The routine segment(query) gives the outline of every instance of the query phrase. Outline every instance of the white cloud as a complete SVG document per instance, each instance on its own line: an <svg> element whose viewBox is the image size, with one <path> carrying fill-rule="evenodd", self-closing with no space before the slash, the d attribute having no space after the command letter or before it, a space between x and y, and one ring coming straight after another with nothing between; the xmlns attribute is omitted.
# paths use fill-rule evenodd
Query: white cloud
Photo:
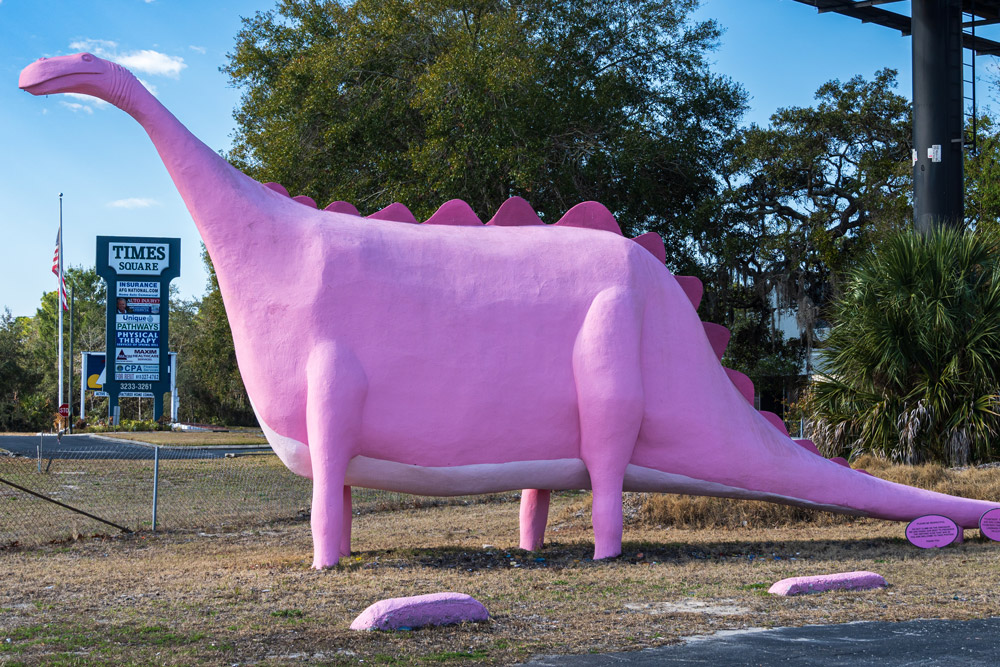
<svg viewBox="0 0 1000 667"><path fill-rule="evenodd" d="M108 207L129 209L142 208L146 208L159 205L160 203L154 199L144 198L126 198L109 202L105 205Z"/></svg>
<svg viewBox="0 0 1000 667"><path fill-rule="evenodd" d="M111 58L118 45L116 41L93 39L76 40L70 43L70 48L77 50L87 51L104 58Z"/></svg>
<svg viewBox="0 0 1000 667"><path fill-rule="evenodd" d="M202 46L190 45L189 46L190 49L197 52L198 53L203 55L207 53L207 48Z"/></svg>
<svg viewBox="0 0 1000 667"><path fill-rule="evenodd" d="M88 114L92 114L93 110L90 106L78 103L74 103L62 101L58 103L74 112L82 111Z"/></svg>
<svg viewBox="0 0 1000 667"><path fill-rule="evenodd" d="M170 56L153 50L145 49L119 55L115 61L129 69L136 70L153 75L160 75L177 79L182 69L187 67L182 57Z"/></svg>
<svg viewBox="0 0 1000 667"><path fill-rule="evenodd" d="M107 108L111 106L109 103L99 98L84 94L76 93L64 93L68 96L80 100L85 104L94 106L98 108Z"/></svg>
<svg viewBox="0 0 1000 667"><path fill-rule="evenodd" d="M85 39L71 42L70 48L79 51L88 51L99 57L118 63L130 69L152 75L166 76L174 79L179 78L180 72L187 66L182 57L169 55L150 49L121 52L118 51L118 44L114 41L94 39Z"/></svg>

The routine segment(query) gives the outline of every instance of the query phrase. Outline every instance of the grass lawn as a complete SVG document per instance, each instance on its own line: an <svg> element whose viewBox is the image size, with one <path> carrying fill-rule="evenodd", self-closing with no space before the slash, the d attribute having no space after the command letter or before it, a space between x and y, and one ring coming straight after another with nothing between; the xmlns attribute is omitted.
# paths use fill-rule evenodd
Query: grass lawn
<svg viewBox="0 0 1000 667"><path fill-rule="evenodd" d="M553 499L546 545L538 554L517 550L517 505L513 502L381 511L354 517L354 554L334 570L311 571L311 537L305 520L212 534L179 532L82 541L0 553L0 665L47 664L289 665L294 664L511 664L536 654L628 650L676 642L681 637L727 629L857 621L1000 616L1000 544L981 540L973 530L965 543L938 550L919 550L903 540L903 525L865 519L829 525L687 529L659 527L635 518L626 526L623 557L593 562L588 494L562 494ZM486 623L398 632L353 632L347 626L364 608L379 599L440 591L466 592L483 602L492 615ZM781 577L868 569L884 575L891 587L881 591L832 593L785 599L768 596L766 588Z"/></svg>
<svg viewBox="0 0 1000 667"><path fill-rule="evenodd" d="M267 441L261 432L197 432L163 431L140 432L109 432L93 434L118 439L136 441L154 445L171 446L241 445L266 445Z"/></svg>

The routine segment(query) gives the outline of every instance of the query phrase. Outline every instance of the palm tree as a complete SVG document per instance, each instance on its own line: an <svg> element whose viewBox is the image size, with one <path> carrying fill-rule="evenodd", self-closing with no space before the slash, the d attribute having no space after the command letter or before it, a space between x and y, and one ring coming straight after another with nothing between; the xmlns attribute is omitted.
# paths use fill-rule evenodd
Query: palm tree
<svg viewBox="0 0 1000 667"><path fill-rule="evenodd" d="M997 411L1000 380L1000 247L996 233L962 231L941 227L925 237L909 231L892 237L848 275L843 295L834 303L834 326L820 354L821 379L813 385L806 405L814 420L813 437L828 452L855 455L862 452L878 453L906 462L937 461L957 465L986 460L999 452L990 442L1000 426Z"/></svg>

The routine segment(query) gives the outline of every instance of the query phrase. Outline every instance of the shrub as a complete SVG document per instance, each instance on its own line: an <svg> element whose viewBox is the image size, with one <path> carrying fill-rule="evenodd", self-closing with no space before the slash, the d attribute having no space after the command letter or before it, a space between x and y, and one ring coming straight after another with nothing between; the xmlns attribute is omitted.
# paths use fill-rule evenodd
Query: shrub
<svg viewBox="0 0 1000 667"><path fill-rule="evenodd" d="M1000 382L1000 256L996 234L939 228L925 237L912 232L895 235L849 275L842 296L834 303L834 326L820 354L823 377L813 385L803 407L812 414L812 437L828 455L855 456L865 451L909 463L932 461L959 465L991 459L996 453L991 442L998 429L997 405Z"/></svg>

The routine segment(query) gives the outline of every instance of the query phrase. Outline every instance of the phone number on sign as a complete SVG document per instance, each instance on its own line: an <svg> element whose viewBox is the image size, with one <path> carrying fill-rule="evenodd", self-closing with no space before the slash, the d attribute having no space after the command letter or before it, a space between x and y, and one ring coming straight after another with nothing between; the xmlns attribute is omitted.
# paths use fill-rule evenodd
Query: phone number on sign
<svg viewBox="0 0 1000 667"><path fill-rule="evenodd" d="M152 384L148 383L122 382L119 387L120 391L148 391L152 390Z"/></svg>

